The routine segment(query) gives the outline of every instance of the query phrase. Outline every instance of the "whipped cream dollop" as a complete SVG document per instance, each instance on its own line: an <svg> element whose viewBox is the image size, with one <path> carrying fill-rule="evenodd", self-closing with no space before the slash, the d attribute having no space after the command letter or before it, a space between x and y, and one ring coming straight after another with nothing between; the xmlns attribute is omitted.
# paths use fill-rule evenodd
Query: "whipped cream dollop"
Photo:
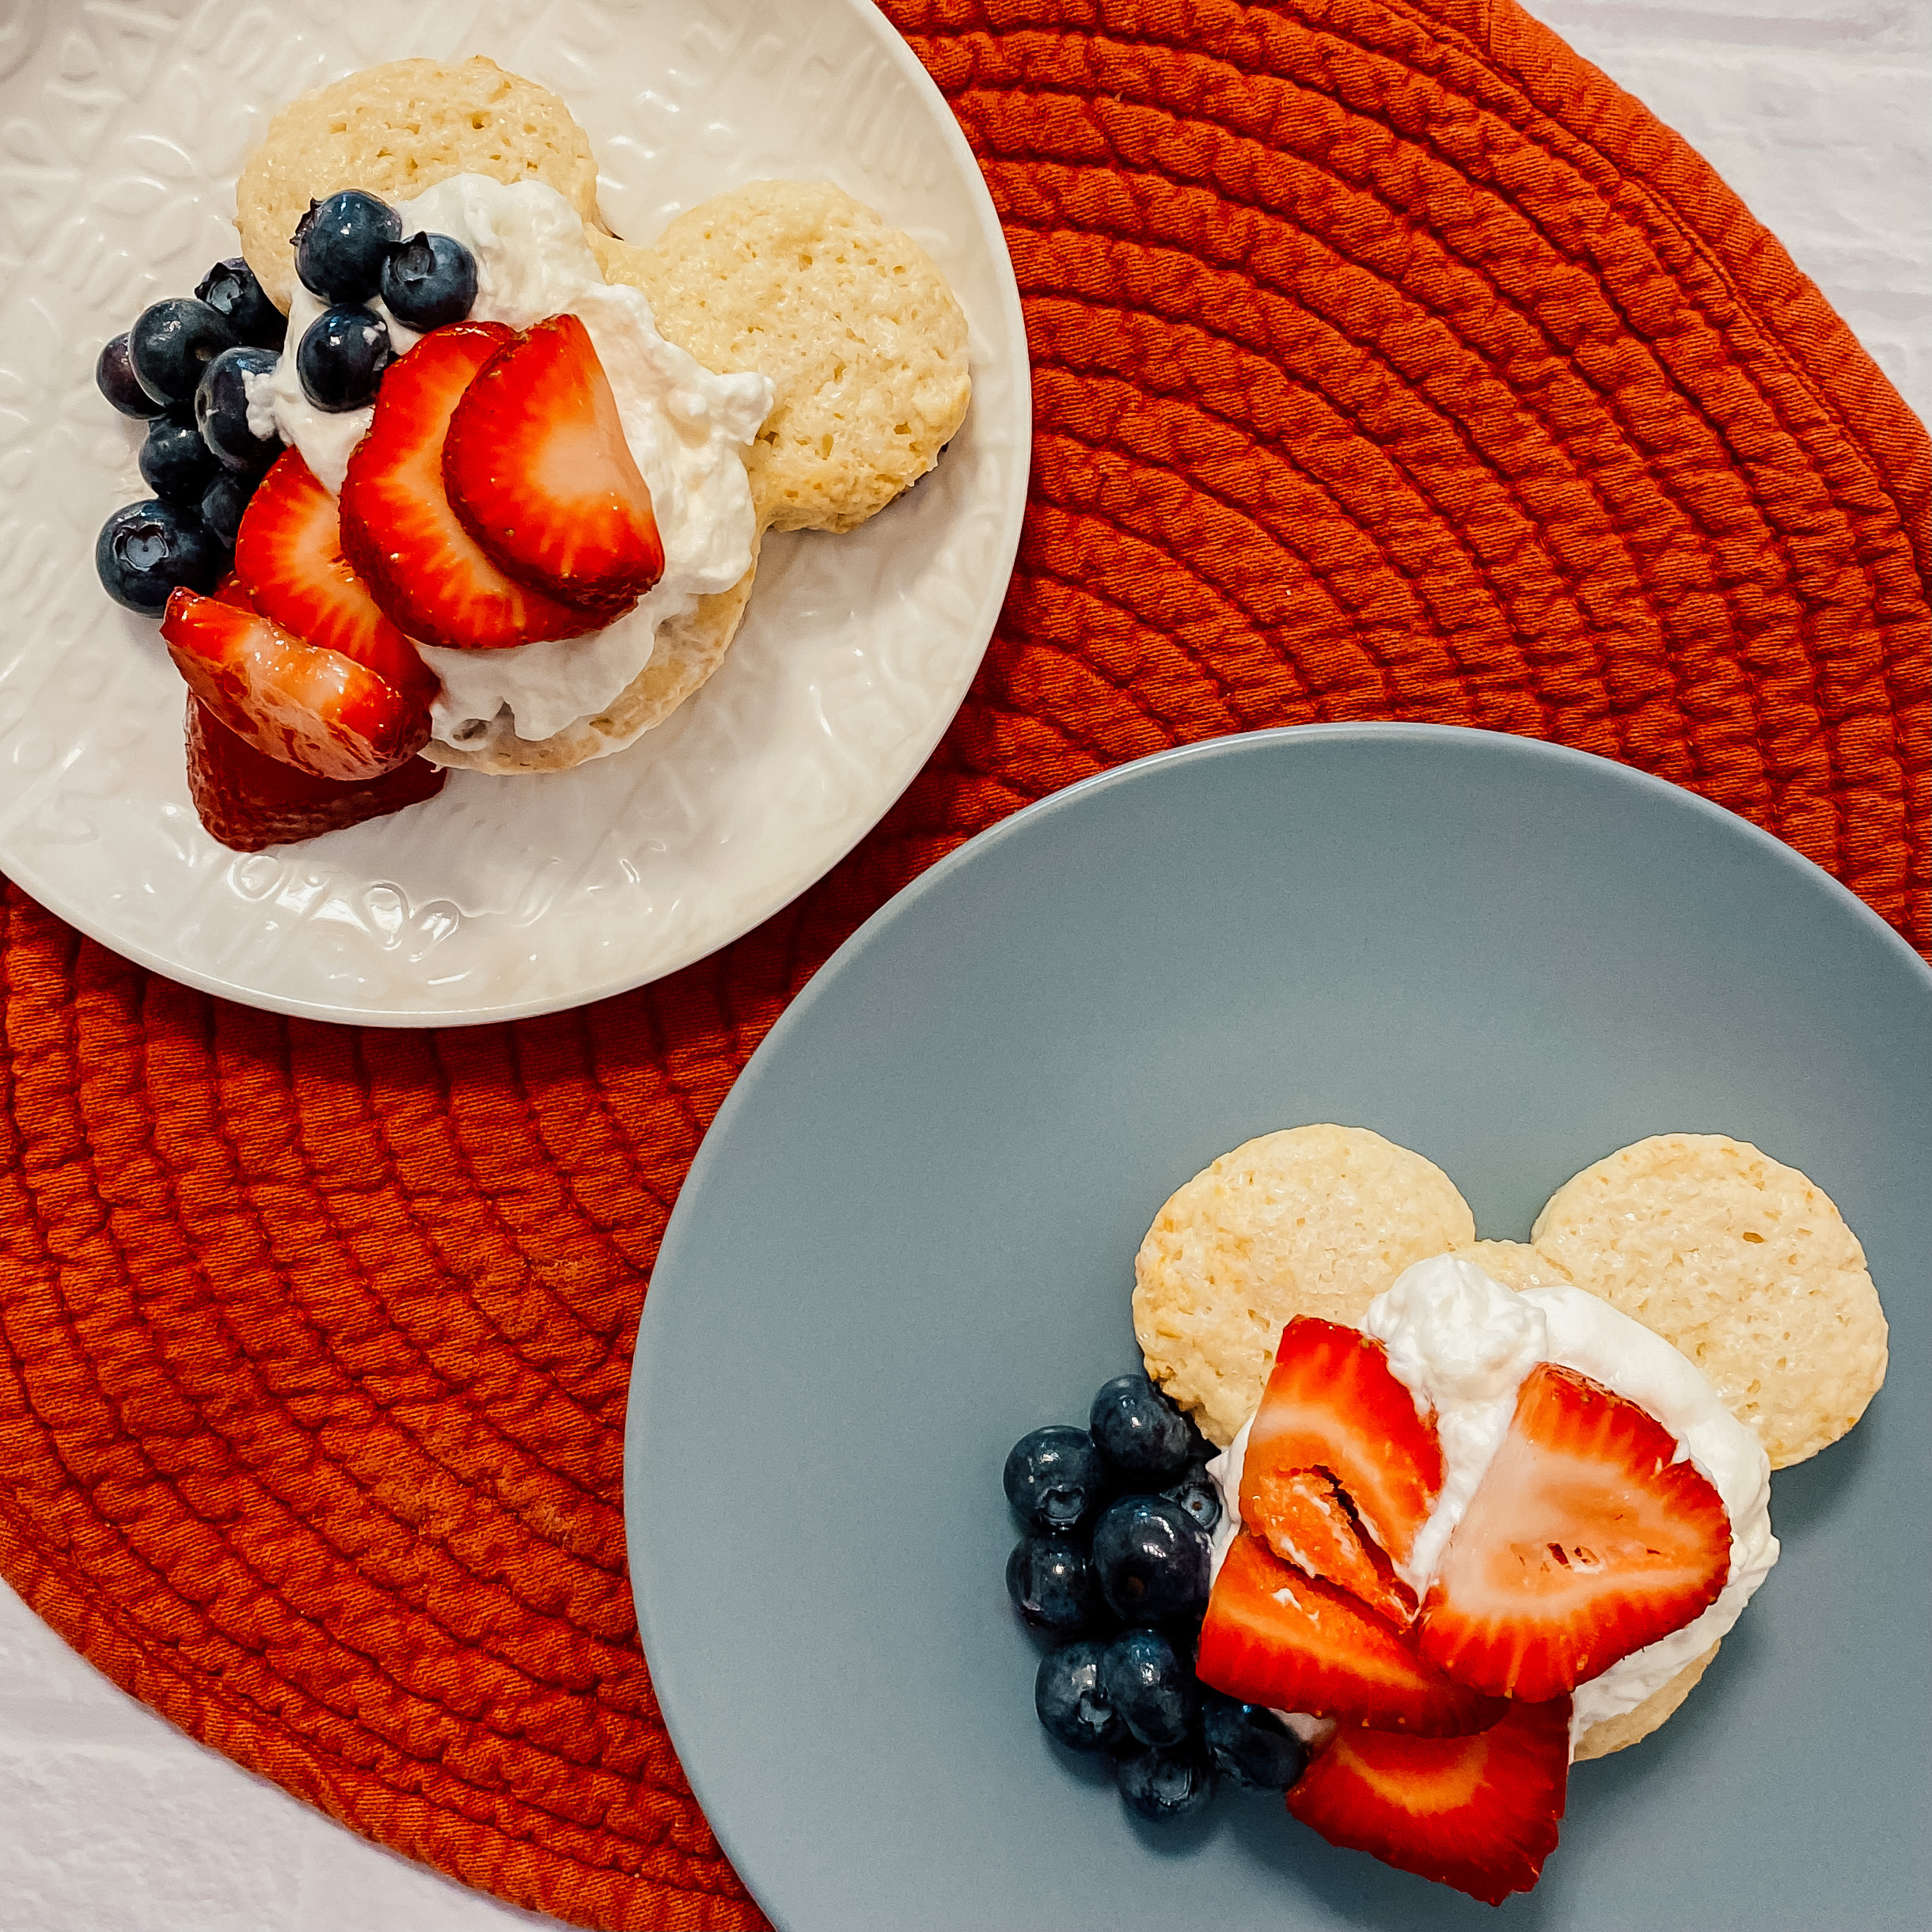
<svg viewBox="0 0 1932 1932"><path fill-rule="evenodd" d="M1759 1440L1725 1408L1700 1371L1669 1343L1600 1298L1574 1286L1510 1290L1466 1258L1442 1254L1414 1264L1366 1310L1361 1329L1385 1344L1391 1371L1436 1427L1445 1465L1443 1486L1408 1562L1395 1567L1420 1599L1425 1596L1449 1539L1508 1431L1522 1380L1545 1361L1575 1370L1638 1403L1673 1435L1678 1450L1718 1490L1733 1535L1726 1581L1717 1600L1690 1623L1622 1659L1573 1693L1572 1745L1597 1721L1631 1710L1729 1631L1779 1554L1769 1521L1769 1460ZM1251 1421L1209 1467L1221 1492L1224 1511L1213 1539L1213 1568L1217 1573L1239 1526L1238 1498Z"/></svg>
<svg viewBox="0 0 1932 1932"><path fill-rule="evenodd" d="M548 184L462 173L397 204L405 237L420 231L447 233L469 248L476 263L478 289L470 317L521 329L565 311L581 319L609 378L629 446L650 491L666 562L660 581L625 617L588 636L484 651L419 647L443 685L431 715L435 736L453 744L507 707L522 738L542 739L609 704L647 664L660 624L736 583L750 566L756 523L742 453L772 408L770 381L755 373L718 377L658 334L648 301L638 289L605 283L575 211ZM351 451L370 423L374 408L328 413L309 403L297 375L295 348L324 305L298 281L292 293L284 350L271 380L274 423L327 488L339 495ZM379 298L367 305L383 317L398 355L419 339L390 315Z"/></svg>

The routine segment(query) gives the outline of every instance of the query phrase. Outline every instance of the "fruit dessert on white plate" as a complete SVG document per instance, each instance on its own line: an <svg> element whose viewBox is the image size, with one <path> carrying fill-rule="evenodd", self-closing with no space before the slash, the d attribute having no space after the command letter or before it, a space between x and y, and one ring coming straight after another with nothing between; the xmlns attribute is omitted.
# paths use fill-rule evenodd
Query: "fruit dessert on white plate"
<svg viewBox="0 0 1932 1932"><path fill-rule="evenodd" d="M96 547L102 586L126 608L161 617L170 655L189 687L189 787L206 829L242 851L311 835L427 799L451 764L503 775L556 770L621 750L689 697L716 667L741 620L765 527L852 528L930 469L967 406L964 317L917 245L829 184L757 184L716 199L688 237L700 286L679 325L716 367L660 333L645 286L682 302L677 253L619 243L597 219L590 145L555 96L479 59L393 62L299 98L276 117L241 184L245 255L211 269L195 296L154 302L101 353L98 385L116 409L151 422L140 465L155 498L114 512ZM748 462L772 468L760 438L780 418L807 464L783 502L760 500ZM742 338L762 346L781 382L745 362ZM393 200L342 176L406 183Z"/></svg>
<svg viewBox="0 0 1932 1932"><path fill-rule="evenodd" d="M549 186L455 176L398 209L361 190L342 190L311 207L291 242L298 289L283 352L221 342L220 311L203 298L157 302L102 355L101 385L116 406L193 407L209 480L193 512L184 499L199 478L143 460L158 500L115 513L97 552L104 586L130 609L162 611L162 636L198 706L190 716L190 785L205 826L222 842L244 849L343 825L432 795L442 776L421 760L445 697L438 653L515 653L537 642L587 640L571 674L621 685L650 655L658 618L733 585L750 567L756 529L742 453L772 404L771 384L754 374L715 376L659 336L638 291L603 285L574 210ZM280 322L245 261L222 264L203 287L246 311L258 337ZM161 414L148 446L198 433Z"/></svg>
<svg viewBox="0 0 1932 1932"><path fill-rule="evenodd" d="M1288 1812L1330 1840L1494 1903L1534 1885L1557 1843L1572 1760L1626 1746L1668 1717L1775 1563L1767 1448L1685 1354L1530 1247L1472 1243L1410 1262L1349 1323L1291 1311L1247 1418L1220 1452L1148 1376L1121 1377L1097 1397L1087 1429L1036 1429L1009 1454L1005 1489L1027 1531L1008 1562L1008 1592L1029 1624L1066 1642L1040 1662L1035 1708L1048 1733L1073 1750L1111 1753L1125 1801L1150 1820L1184 1816L1207 1801L1217 1776L1285 1793ZM1614 1158L1643 1178L1629 1208L1716 1293L1730 1217L1706 1194L1658 1196L1648 1179L1684 1137L1664 1137ZM1883 1323L1861 1260L1834 1268L1835 1306L1857 1326L1875 1323L1875 1368L1837 1427L1848 1427L1882 1376ZM1334 1296L1342 1277L1314 1215L1295 1219L1304 1280L1277 1285L1287 1300ZM1786 1168L1809 1203L1805 1226L1788 1229L1793 1303L1810 1302L1801 1244L1838 1217L1820 1193ZM1763 1269L1737 1262L1733 1327L1771 1325ZM1142 1333L1174 1335L1185 1293L1168 1280L1144 1299ZM1169 1359L1204 1412L1224 1414L1198 1359ZM1691 1149L1726 1174L1756 1152L1713 1137ZM1749 1255L1777 1224L1762 1191L1740 1235ZM1238 1228L1251 1205L1194 1183L1215 1220ZM1413 1157L1356 1129L1298 1130L1355 1137L1357 1161ZM1388 1229L1368 1228L1368 1251L1387 1255L1410 1213L1391 1203ZM1365 1190L1338 1205L1347 1242L1360 1242ZM1198 1285L1214 1243L1179 1242ZM1267 1178L1268 1143L1255 1142L1236 1169ZM1217 1276L1201 1304L1220 1308L1236 1285ZM1478 1257L1530 1281L1518 1290L1496 1280ZM1156 1231L1186 1233L1171 1202Z"/></svg>

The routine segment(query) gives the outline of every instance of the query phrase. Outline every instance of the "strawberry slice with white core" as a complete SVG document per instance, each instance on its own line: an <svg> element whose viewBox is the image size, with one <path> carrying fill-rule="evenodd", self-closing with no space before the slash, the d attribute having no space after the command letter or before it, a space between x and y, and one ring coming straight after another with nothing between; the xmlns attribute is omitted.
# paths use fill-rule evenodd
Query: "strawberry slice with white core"
<svg viewBox="0 0 1932 1932"><path fill-rule="evenodd" d="M1393 1866L1456 1888L1493 1906L1534 1885L1557 1839L1566 1802L1570 1753L1570 1700L1564 1697L1542 1703L1512 1703L1499 1723L1472 1736L1443 1738L1399 1736L1342 1726L1287 1793L1288 1811L1337 1846L1366 1851Z"/></svg>
<svg viewBox="0 0 1932 1932"><path fill-rule="evenodd" d="M1432 1736L1467 1733L1498 1721L1505 1703L1456 1684L1421 1658L1397 1630L1346 1591L1306 1576L1277 1558L1258 1538L1238 1532L1215 1579L1198 1643L1196 1674L1201 1681L1245 1702L1336 1718L1346 1725Z"/></svg>
<svg viewBox="0 0 1932 1932"><path fill-rule="evenodd" d="M1243 1471L1244 1520L1263 1536L1276 1555L1303 1571L1348 1591L1403 1630L1413 1623L1418 1607L1414 1593L1393 1572L1387 1555L1365 1536L1347 1501L1325 1470L1310 1469L1285 1475L1265 1473L1250 1492Z"/></svg>
<svg viewBox="0 0 1932 1932"><path fill-rule="evenodd" d="M439 681L402 632L382 613L366 585L343 553L338 502L311 473L299 450L292 447L275 461L252 495L241 522L235 547L236 571L254 607L276 624L315 644L341 652L376 671L399 689L431 703L440 689Z"/></svg>
<svg viewBox="0 0 1932 1932"><path fill-rule="evenodd" d="M505 573L476 541L448 502L443 484L444 440L451 416L473 377L514 334L502 325L465 321L439 328L425 336L385 371L370 427L351 454L340 504L344 552L386 617L407 636L427 643L457 648L495 648L582 635L608 622L610 617L557 602Z"/></svg>
<svg viewBox="0 0 1932 1932"><path fill-rule="evenodd" d="M228 728L263 753L317 777L350 783L378 777L412 759L429 739L428 708L354 659L296 636L259 614L184 588L172 593L160 628L171 657L195 697Z"/></svg>
<svg viewBox="0 0 1932 1932"><path fill-rule="evenodd" d="M566 313L540 322L503 347L469 385L450 421L444 454L444 480L450 500L471 533L511 575L550 595L590 608L626 606L651 586L663 573L664 556L650 492L628 446L608 378L582 320Z"/></svg>
<svg viewBox="0 0 1932 1932"><path fill-rule="evenodd" d="M1407 1560L1442 1486L1444 1463L1434 1429L1418 1412L1413 1396L1390 1370L1385 1346L1355 1329L1299 1315L1282 1330L1275 1364L1249 1429L1239 1494L1242 1519L1289 1560L1311 1539L1332 1532L1308 1519L1309 1487L1287 1480L1312 1470L1324 1471L1343 1494L1368 1536L1397 1563Z"/></svg>
<svg viewBox="0 0 1932 1932"><path fill-rule="evenodd" d="M1672 1436L1641 1406L1574 1371L1546 1362L1524 1380L1510 1428L1449 1540L1415 1630L1418 1649L1449 1676L1480 1691L1534 1702L1556 1697L1693 1619L1718 1596L1728 1574L1732 1530L1721 1496L1687 1459L1679 1462Z"/></svg>

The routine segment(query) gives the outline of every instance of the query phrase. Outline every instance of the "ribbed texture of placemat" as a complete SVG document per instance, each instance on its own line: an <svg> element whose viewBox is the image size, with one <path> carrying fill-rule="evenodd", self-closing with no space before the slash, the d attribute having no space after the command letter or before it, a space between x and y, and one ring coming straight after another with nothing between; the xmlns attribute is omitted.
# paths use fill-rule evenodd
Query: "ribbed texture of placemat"
<svg viewBox="0 0 1932 1932"><path fill-rule="evenodd" d="M689 1794L651 1698L625 1583L619 1465L628 1353L650 1267L679 1181L733 1077L786 1001L864 915L960 839L1075 778L1181 741L1310 719L1395 716L1535 734L1632 762L1745 813L1836 873L1923 949L1932 938L1928 846L1928 455L1923 433L1786 255L1681 142L1505 0L1311 0L1300 6L899 0L887 7L951 99L986 169L1024 294L1038 386L1034 480L1018 573L988 660L956 724L904 801L828 881L726 953L640 993L552 1019L440 1034L373 1035L271 1018L184 991L108 955L9 892L1 958L7 1090L0 1180L0 1570L83 1653L176 1722L376 1839L515 1900L601 1927L742 1927L760 1923Z"/></svg>

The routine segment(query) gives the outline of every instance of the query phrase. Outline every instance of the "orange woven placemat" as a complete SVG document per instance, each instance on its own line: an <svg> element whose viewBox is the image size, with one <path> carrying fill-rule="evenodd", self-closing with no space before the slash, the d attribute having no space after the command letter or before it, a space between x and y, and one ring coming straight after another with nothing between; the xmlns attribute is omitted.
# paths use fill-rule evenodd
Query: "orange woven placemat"
<svg viewBox="0 0 1932 1932"><path fill-rule="evenodd" d="M500 1028L397 1037L280 1020L188 993L108 955L9 891L1 958L8 1094L0 1177L0 1568L40 1612L112 1676L189 1730L373 1837L515 1900L601 1927L758 1925L681 1777L639 1651L624 1572L619 1462L629 1346L665 1218L705 1125L763 1031L828 952L890 893L968 834L1074 778L1185 739L1312 719L1392 715L1531 733L1632 761L1750 815L1836 873L1922 948L1932 939L1928 844L1928 457L1925 435L1812 288L1695 155L1507 0L898 0L889 9L953 103L985 166L1024 294L1038 385L1034 482L1019 568L992 651L957 723L904 801L833 875L757 933L667 982L584 1011Z"/></svg>

